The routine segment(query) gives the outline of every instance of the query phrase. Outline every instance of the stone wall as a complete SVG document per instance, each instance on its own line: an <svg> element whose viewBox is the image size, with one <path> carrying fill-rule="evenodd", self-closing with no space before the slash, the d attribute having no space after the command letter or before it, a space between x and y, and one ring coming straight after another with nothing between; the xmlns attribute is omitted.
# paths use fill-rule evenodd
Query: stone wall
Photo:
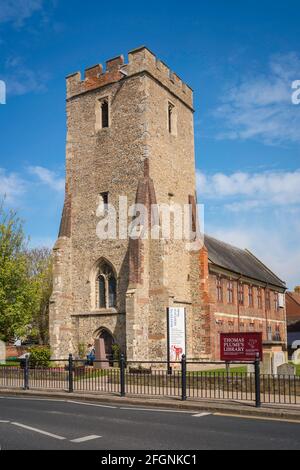
<svg viewBox="0 0 300 470"><path fill-rule="evenodd" d="M109 192L109 203L118 208L119 196L127 196L129 206L137 201L149 205L155 201L159 204L187 204L195 195L195 176L193 110L193 94L191 89L150 51L143 47L130 52L127 65L122 56L107 61L105 72L100 64L85 70L83 81L79 72L67 77L67 116L66 195L59 239L55 247L54 284L50 316L50 338L53 354L57 358L78 350L78 345L83 342L90 343L101 327L108 328L131 360L146 359L166 360L167 354L166 309L171 306L183 306L187 309L188 357L203 354L201 314L199 298L200 269L197 253L188 252L186 240L150 240L130 241L126 239L101 240L95 235L99 219L96 212L100 193ZM112 309L95 309L93 282L97 264L101 259L108 260L117 274L117 307ZM99 129L99 107L104 98L109 104L109 128ZM171 103L174 108L174 128L171 134L168 127L168 108Z"/></svg>

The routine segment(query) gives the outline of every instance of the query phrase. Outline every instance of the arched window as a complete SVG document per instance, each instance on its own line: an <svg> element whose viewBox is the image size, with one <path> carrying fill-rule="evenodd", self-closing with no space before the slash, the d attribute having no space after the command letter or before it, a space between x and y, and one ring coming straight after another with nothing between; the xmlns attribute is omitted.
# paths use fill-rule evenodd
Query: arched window
<svg viewBox="0 0 300 470"><path fill-rule="evenodd" d="M101 110L102 124L102 128L108 128L109 126L109 105L107 100L103 100L101 104Z"/></svg>
<svg viewBox="0 0 300 470"><path fill-rule="evenodd" d="M99 307L102 308L106 308L106 288L105 277L101 274L98 279L99 285Z"/></svg>
<svg viewBox="0 0 300 470"><path fill-rule="evenodd" d="M96 282L96 308L104 309L107 308L116 308L117 304L117 283L115 274L113 268L108 263L103 261L99 266L97 271Z"/></svg>
<svg viewBox="0 0 300 470"><path fill-rule="evenodd" d="M110 277L108 282L109 284L109 307L111 308L115 308L116 306L116 280L114 276Z"/></svg>

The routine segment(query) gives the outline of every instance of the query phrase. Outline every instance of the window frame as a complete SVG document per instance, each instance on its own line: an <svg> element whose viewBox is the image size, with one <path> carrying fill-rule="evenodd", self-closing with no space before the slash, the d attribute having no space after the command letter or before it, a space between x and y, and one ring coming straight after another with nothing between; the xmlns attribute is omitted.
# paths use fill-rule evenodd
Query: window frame
<svg viewBox="0 0 300 470"><path fill-rule="evenodd" d="M261 287L257 287L257 297L258 305L258 309L262 309L263 307L263 299L262 292L263 292Z"/></svg>
<svg viewBox="0 0 300 470"><path fill-rule="evenodd" d="M227 285L227 303L231 305L235 304L234 303L235 298L234 293L234 281L232 280L228 280Z"/></svg>
<svg viewBox="0 0 300 470"><path fill-rule="evenodd" d="M252 285L248 285L248 304L249 308L253 308L254 306L254 289Z"/></svg>
<svg viewBox="0 0 300 470"><path fill-rule="evenodd" d="M224 299L223 294L223 280L221 276L217 276L216 280L217 298L218 303L223 303Z"/></svg>
<svg viewBox="0 0 300 470"><path fill-rule="evenodd" d="M169 135L176 136L177 136L177 120L176 107L174 103L169 100L168 99L167 112L167 126Z"/></svg>
<svg viewBox="0 0 300 470"><path fill-rule="evenodd" d="M93 310L100 311L109 311L117 308L118 302L118 282L116 274L114 269L110 263L104 260L98 264L95 272L95 276L94 287L92 287L92 306Z"/></svg>
<svg viewBox="0 0 300 470"><path fill-rule="evenodd" d="M98 98L96 101L96 122L95 126L97 131L108 129L111 127L111 110L110 99L109 95L104 97ZM103 108L104 104L107 104L107 124L105 127L103 124Z"/></svg>
<svg viewBox="0 0 300 470"><path fill-rule="evenodd" d="M243 283L242 282L238 282L238 301L240 306L244 306L245 302L245 288Z"/></svg>
<svg viewBox="0 0 300 470"><path fill-rule="evenodd" d="M279 294L278 292L274 292L274 304L275 312L279 312L280 308L279 310Z"/></svg>

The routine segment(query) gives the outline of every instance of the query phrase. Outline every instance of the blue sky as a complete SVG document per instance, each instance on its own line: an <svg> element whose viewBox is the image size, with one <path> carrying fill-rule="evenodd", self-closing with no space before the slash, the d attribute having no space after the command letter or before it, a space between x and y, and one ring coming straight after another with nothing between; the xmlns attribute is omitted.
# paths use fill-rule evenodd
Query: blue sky
<svg viewBox="0 0 300 470"><path fill-rule="evenodd" d="M118 1L111 2L68 0L0 0L0 79L7 83L7 104L0 106L0 194L6 194L6 203L17 209L24 220L33 245L51 245L55 241L59 224L64 192L65 126L65 75L106 60L143 44L147 45L194 89L197 179L199 201L205 204L206 231L224 240L252 250L292 287L300 282L300 105L291 104L292 82L300 79L300 12L298 2L291 0L274 2L265 0L255 1L222 0L208 1Z"/></svg>

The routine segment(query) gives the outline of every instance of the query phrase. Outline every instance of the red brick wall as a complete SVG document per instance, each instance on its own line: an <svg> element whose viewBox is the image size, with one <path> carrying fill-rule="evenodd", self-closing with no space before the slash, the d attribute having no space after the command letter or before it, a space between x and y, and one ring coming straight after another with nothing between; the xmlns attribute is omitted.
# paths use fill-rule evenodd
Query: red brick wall
<svg viewBox="0 0 300 470"><path fill-rule="evenodd" d="M285 309L275 310L275 291L270 290L270 302L271 306L270 310L266 310L266 289L262 287L262 307L258 308L258 284L252 284L253 288L253 307L249 307L249 302L248 293L249 285L244 282L244 305L238 305L238 281L234 275L231 279L233 283L234 291L234 300L232 304L228 304L227 293L227 284L230 278L222 275L223 301L218 303L217 294L217 275L209 271L209 268L206 250L202 250L200 258L202 276L203 276L201 287L202 310L204 315L206 353L211 359L220 360L219 341L219 336L221 332L262 332L264 341L268 340L268 327L272 328L272 336L274 340L276 334L280 335L282 341L286 343L286 313Z"/></svg>
<svg viewBox="0 0 300 470"><path fill-rule="evenodd" d="M291 293L287 293L286 298L287 318L288 325L290 323L300 322L300 294ZM299 298L299 304L298 301L298 296Z"/></svg>

